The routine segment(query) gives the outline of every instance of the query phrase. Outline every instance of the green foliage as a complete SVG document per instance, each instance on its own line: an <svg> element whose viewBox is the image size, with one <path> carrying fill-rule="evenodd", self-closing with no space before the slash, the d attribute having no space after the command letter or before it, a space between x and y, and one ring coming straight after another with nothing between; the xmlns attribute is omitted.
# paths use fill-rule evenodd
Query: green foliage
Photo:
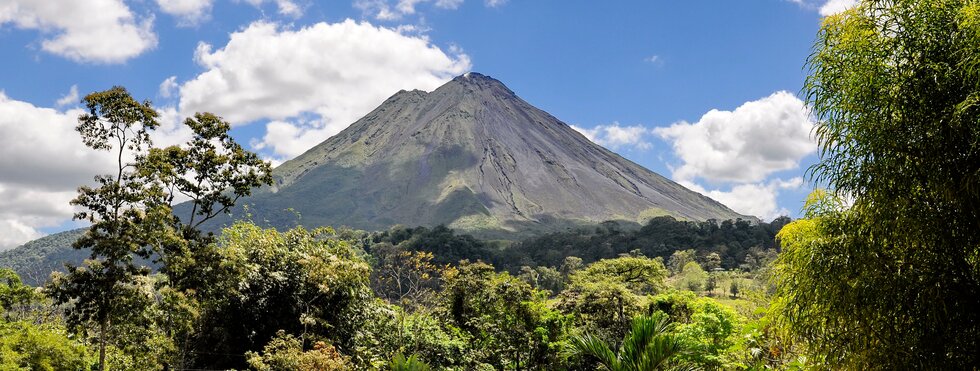
<svg viewBox="0 0 980 371"><path fill-rule="evenodd" d="M376 260L371 273L371 285L374 292L387 301L405 306L415 306L423 304L423 302L431 300L433 293L437 288L441 276L447 267L433 263L435 257L431 252L423 251L406 251L386 243L373 245L372 250L373 256Z"/></svg>
<svg viewBox="0 0 980 371"><path fill-rule="evenodd" d="M679 272L688 261L708 262L729 270L752 264L759 265L757 259L761 252L774 251L776 247L774 236L790 219L784 217L778 218L769 223L753 223L742 220L720 222L713 220L701 222L679 221L667 216L652 219L640 229L620 228L616 222L610 222L591 228L585 228L553 233L527 239L507 247L492 261L499 267L515 273L522 265L559 267L566 256L580 257L586 263L612 258L638 250L643 256L664 258L671 273ZM712 253L717 253L718 259L707 257ZM679 252L678 257L671 261L671 257Z"/></svg>
<svg viewBox="0 0 980 371"><path fill-rule="evenodd" d="M64 327L48 325L36 325L22 321L9 323L0 323L0 369L9 370L76 370L87 369L95 360L91 359L84 346L70 336Z"/></svg>
<svg viewBox="0 0 980 371"><path fill-rule="evenodd" d="M552 267L545 267L541 266L533 268L527 266L523 266L518 277L534 287L541 290L546 290L550 293L558 293L564 288L567 278L563 276L559 270Z"/></svg>
<svg viewBox="0 0 980 371"><path fill-rule="evenodd" d="M248 363L251 368L258 371L334 371L349 370L351 366L347 359L332 346L324 342L316 342L311 350L304 351L301 340L280 330L276 336L264 347L262 353L250 352L245 353Z"/></svg>
<svg viewBox="0 0 980 371"><path fill-rule="evenodd" d="M306 333L330 334L329 339L339 349L350 354L372 342L369 329L362 329L365 319L373 315L374 307L368 284L370 268L359 251L347 241L336 238L334 230L327 228L308 230L300 227L284 232L261 228L250 223L239 222L224 231L218 242L223 271L218 281L211 283L214 296L206 297L203 306L209 310L203 314L199 336L199 363L216 367L240 367L235 358L226 356L257 350L266 344L282 329L287 335L297 336L307 346ZM356 358L352 362L371 362L372 355Z"/></svg>
<svg viewBox="0 0 980 371"><path fill-rule="evenodd" d="M976 1L952 0L892 1L870 0L840 15L825 18L809 61L810 74L805 88L809 104L818 120L815 133L821 149L821 161L810 170L815 180L826 185L832 193L854 200L847 210L811 208L814 218L789 227L779 235L785 241L777 275L784 314L796 337L807 342L829 367L866 368L923 368L970 369L980 364L980 301L980 213L980 30Z"/></svg>
<svg viewBox="0 0 980 371"><path fill-rule="evenodd" d="M492 262L498 259L494 248L491 243L478 240L469 235L458 235L451 229L441 225L431 228L422 227L408 228L400 226L393 227L386 231L372 234L368 239L368 251L375 251L375 245L387 243L395 246L404 251L422 251L431 252L435 257L434 263L441 265L457 263L461 260L467 260Z"/></svg>
<svg viewBox="0 0 980 371"><path fill-rule="evenodd" d="M680 357L698 368L717 369L730 366L738 355L739 336L745 319L741 317L732 309L709 298L699 298L690 291L676 291L652 297L649 308L652 313L665 313L678 325L675 332L679 340L688 351Z"/></svg>
<svg viewBox="0 0 980 371"><path fill-rule="evenodd" d="M667 272L662 261L641 256L622 256L617 258L600 260L590 265L583 271L579 272L574 280L597 280L610 279L615 282L624 285L630 290L638 294L648 294L655 293L665 288L664 281L667 276Z"/></svg>
<svg viewBox="0 0 980 371"><path fill-rule="evenodd" d="M406 358L403 354L397 354L392 360L389 366L392 371L428 371L432 369L426 364L418 359L417 355L413 355Z"/></svg>
<svg viewBox="0 0 980 371"><path fill-rule="evenodd" d="M437 317L427 309L421 309L411 313L400 313L398 317L397 330L392 333L393 338L388 341L394 345L394 352L401 354L412 354L419 359L435 367L459 367L463 365L472 363L469 352L472 346L467 337L456 327L449 324L441 317Z"/></svg>
<svg viewBox="0 0 980 371"><path fill-rule="evenodd" d="M149 148L138 163L138 175L162 189L163 207L168 215L173 213L173 201L178 198L190 199L183 204L190 205L190 211L185 215L178 214L179 218L168 218L168 227L176 233L159 242L157 252L161 264L160 271L168 276L169 284L181 290L191 290L202 293L210 288L210 282L215 279L209 273L219 271L218 253L214 249L213 239L210 233L204 233L201 229L206 222L229 211L241 197L250 196L253 188L272 183L271 165L252 153L245 150L228 134L231 124L210 113L198 113L183 122L193 133L190 140L182 146L175 145L164 148Z"/></svg>
<svg viewBox="0 0 980 371"><path fill-rule="evenodd" d="M22 283L20 277L12 270L5 268L0 268L0 312L4 312L5 315L12 309L17 306L24 306L28 305L37 298L37 294L35 293L34 289ZM5 318L9 321L9 317Z"/></svg>
<svg viewBox="0 0 980 371"><path fill-rule="evenodd" d="M554 367L560 360L559 351L563 346L568 324L568 317L552 309L546 304L546 294L535 289L526 283L506 273L496 273L492 266L482 263L463 262L458 268L447 273L442 297L443 307L448 324L461 330L473 345L469 358L476 364L486 364L498 368L534 369Z"/></svg>
<svg viewBox="0 0 980 371"><path fill-rule="evenodd" d="M81 267L68 266L68 274L56 276L48 288L53 299L60 304L70 304L67 308L69 325L95 328L100 349L99 368L104 370L106 347L110 342L124 347L123 342L134 340L138 343L143 340L112 336L119 334L119 324L139 326L149 319L136 317L146 314L152 301L146 298L140 287L149 270L134 263L134 256L149 258L153 244L166 238L168 221L171 217L169 209L161 207L163 193L161 187L139 176L136 165L126 157L133 156L138 162L151 144L149 132L159 125L156 121L157 113L148 102L138 103L121 87L90 94L83 99L89 112L80 116L77 129L86 145L93 149L113 152L117 158L117 173L95 177L97 187L81 186L77 197L71 203L84 209L75 215L75 219L86 220L93 225L74 243L75 248L92 250L91 258Z"/></svg>
<svg viewBox="0 0 980 371"><path fill-rule="evenodd" d="M558 308L567 313L573 314L582 328L606 341L616 341L628 331L630 319L641 313L644 305L644 295L656 292L663 289L667 272L660 260L641 257L624 256L614 259L601 260L572 274L568 288L558 296Z"/></svg>
<svg viewBox="0 0 980 371"><path fill-rule="evenodd" d="M676 278L675 282L678 289L687 290L698 293L705 289L709 278L708 273L704 271L698 263L694 261L688 261L683 267Z"/></svg>
<svg viewBox="0 0 980 371"><path fill-rule="evenodd" d="M184 147L153 148L149 133L158 126L157 113L148 102L136 102L124 88L116 87L106 91L89 94L83 99L89 112L80 116L77 129L86 145L95 150L111 151L117 159L115 174L96 176L96 187L82 186L72 204L83 208L74 218L89 222L92 226L73 244L76 249L91 251L91 258L81 266L68 266L67 274L55 276L47 288L49 294L58 304L66 304L67 321L71 327L81 326L84 330L93 329L99 345L99 369L105 369L107 347L111 345L128 351L130 347L144 348L152 344L154 351L132 351L135 368L154 368L152 364L140 363L141 357L154 357L173 348L171 339L153 332L158 320L154 290L147 286L150 269L141 262L153 258L163 262L161 269L168 276L163 282L192 294L205 290L217 263L209 240L199 232L193 218L208 219L229 209L238 198L249 194L252 187L271 182L270 166L236 144L227 133L231 125L210 114L199 114L185 122L194 133L193 139ZM172 202L177 194L190 199L195 208L186 224L172 214ZM164 325L171 333L175 326Z"/></svg>
<svg viewBox="0 0 980 371"><path fill-rule="evenodd" d="M573 337L572 341L575 351L579 354L594 358L603 366L610 371L639 371L677 369L681 368L677 358L685 352L684 346L672 332L673 326L668 316L662 313L657 313L650 316L640 316L633 319L630 331L622 340L618 352L613 352L614 348L600 338L587 334Z"/></svg>

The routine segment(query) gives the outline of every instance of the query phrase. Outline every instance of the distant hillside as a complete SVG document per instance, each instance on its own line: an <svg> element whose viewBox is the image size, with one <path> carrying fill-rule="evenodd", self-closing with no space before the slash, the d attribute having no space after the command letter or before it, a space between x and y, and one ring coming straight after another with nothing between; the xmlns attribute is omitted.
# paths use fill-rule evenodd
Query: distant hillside
<svg viewBox="0 0 980 371"><path fill-rule="evenodd" d="M89 257L90 252L83 250L77 250L71 247L74 242L85 233L85 229L77 229L49 235L27 243L14 249L0 252L0 267L12 269L18 273L26 284L38 285L47 280L52 271L64 271L64 263L78 264Z"/></svg>

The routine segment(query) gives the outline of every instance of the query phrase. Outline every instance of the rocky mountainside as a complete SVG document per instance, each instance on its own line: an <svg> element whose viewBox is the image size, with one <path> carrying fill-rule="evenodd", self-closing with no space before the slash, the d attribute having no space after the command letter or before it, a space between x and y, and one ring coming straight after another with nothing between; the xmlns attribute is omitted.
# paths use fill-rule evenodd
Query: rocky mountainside
<svg viewBox="0 0 980 371"><path fill-rule="evenodd" d="M641 222L653 216L668 215L691 220L751 218L739 215L718 202L687 189L592 142L555 117L527 103L499 81L475 72L457 77L434 91L401 91L386 100L383 104L338 134L274 170L276 183L245 201L255 221L266 221L272 226L311 225L348 226L359 229L382 229L394 225L443 225L479 235L548 230L615 219Z"/></svg>

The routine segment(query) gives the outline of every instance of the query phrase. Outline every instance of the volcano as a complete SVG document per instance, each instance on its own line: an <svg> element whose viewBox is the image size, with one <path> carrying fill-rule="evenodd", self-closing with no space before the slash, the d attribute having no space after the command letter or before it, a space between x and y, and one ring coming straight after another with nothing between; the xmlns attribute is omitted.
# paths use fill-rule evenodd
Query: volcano
<svg viewBox="0 0 980 371"><path fill-rule="evenodd" d="M634 163L594 143L558 119L524 101L500 81L476 72L457 77L433 91L400 91L348 128L274 170L275 185L263 188L244 202L253 219L276 227L326 225L378 231L394 225L418 226L446 225L458 230L481 235L513 232L544 231L610 220L644 221L652 217L666 215L688 220L755 219L738 214L721 204ZM245 211L239 207L235 212L240 217Z"/></svg>

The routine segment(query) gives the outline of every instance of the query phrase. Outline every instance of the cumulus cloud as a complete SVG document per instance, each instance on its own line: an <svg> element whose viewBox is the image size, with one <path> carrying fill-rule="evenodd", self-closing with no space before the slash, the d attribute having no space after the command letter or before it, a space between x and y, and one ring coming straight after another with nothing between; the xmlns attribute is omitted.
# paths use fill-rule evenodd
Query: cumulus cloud
<svg viewBox="0 0 980 371"><path fill-rule="evenodd" d="M803 8L816 11L822 16L829 16L843 12L855 6L859 3L859 0L786 0L788 1L797 4Z"/></svg>
<svg viewBox="0 0 980 371"><path fill-rule="evenodd" d="M138 21L129 8L120 0L90 0L86 1L64 0L0 0L0 25L12 23L16 28L38 30L46 36L41 42L41 48L45 51L80 62L105 63L122 63L157 46L157 38L152 29L153 17L149 16Z"/></svg>
<svg viewBox="0 0 980 371"><path fill-rule="evenodd" d="M248 3L258 8L260 8L265 2L275 3L278 9L279 14L298 18L298 17L302 16L302 8L295 2L291 0L244 0Z"/></svg>
<svg viewBox="0 0 980 371"><path fill-rule="evenodd" d="M379 20L388 21L398 20L408 15L416 14L418 5L421 4L430 3L437 8L446 9L457 9L465 0L355 0L353 4L355 8L359 9L367 15L371 16ZM503 5L508 1L504 0L485 0L486 7L498 7Z"/></svg>
<svg viewBox="0 0 980 371"><path fill-rule="evenodd" d="M288 159L299 155L341 130L347 125L328 125L321 121L299 121L295 122L277 121L272 121L266 124L266 133L261 140L252 143L253 147L259 150L268 149L282 158Z"/></svg>
<svg viewBox="0 0 980 371"><path fill-rule="evenodd" d="M0 219L0 251L5 251L20 245L27 241L33 240L43 236L33 228L15 220L5 219Z"/></svg>
<svg viewBox="0 0 980 371"><path fill-rule="evenodd" d="M225 46L216 50L209 44L200 43L194 58L205 71L180 86L179 111L185 115L203 111L214 112L237 126L260 120L273 120L268 126L269 133L256 145L273 150L276 156L289 158L309 148L308 143L317 143L338 132L368 112L396 91L415 89L431 90L471 68L469 58L460 50L447 54L423 37L406 35L398 31L361 22L348 20L338 23L319 23L299 29L285 28L273 23L257 22L232 35Z"/></svg>
<svg viewBox="0 0 980 371"><path fill-rule="evenodd" d="M188 26L193 26L205 20L210 17L210 13L214 0L155 0L161 11L176 17L180 19L179 25Z"/></svg>
<svg viewBox="0 0 980 371"><path fill-rule="evenodd" d="M107 172L112 166L112 156L107 152L97 152L85 147L74 128L77 124L77 117L84 111L77 109L62 112L49 108L37 107L32 104L8 98L4 93L0 91L0 237L0 249L10 248L40 236L37 228L59 225L73 214L73 209L68 203L75 195L75 190L79 185L91 183L94 175Z"/></svg>
<svg viewBox="0 0 980 371"><path fill-rule="evenodd" d="M583 135L591 141L595 143L611 149L632 148L643 150L651 148L653 146L643 138L652 131L640 125L630 126L621 126L617 121L609 125L599 125L590 129L583 128L573 125L570 126Z"/></svg>
<svg viewBox="0 0 980 371"><path fill-rule="evenodd" d="M799 189L803 184L802 177L795 177L788 180L775 179L765 182L742 184L736 184L726 191L715 189L708 190L698 184L688 181L683 181L679 183L690 189L703 194L727 206L733 210L742 214L755 216L765 221L770 221L780 216L789 215L790 211L778 205L777 197L781 190Z"/></svg>
<svg viewBox="0 0 980 371"><path fill-rule="evenodd" d="M178 84L176 80L176 76L170 76L162 82L159 86L158 93L161 97L166 98L170 98L178 88Z"/></svg>
<svg viewBox="0 0 980 371"><path fill-rule="evenodd" d="M657 128L653 131L664 139L672 143L675 153L684 163L673 169L673 178L690 181L699 178L711 181L738 182L743 183L761 181L774 172L796 168L802 158L814 152L817 147L811 135L813 124L804 103L791 93L780 91L762 99L745 103L733 111L711 110L694 123L679 122L667 127Z"/></svg>
<svg viewBox="0 0 980 371"><path fill-rule="evenodd" d="M61 107L69 106L70 105L79 103L79 95L77 85L72 85L70 88L68 93L60 98L56 102L56 106Z"/></svg>
<svg viewBox="0 0 980 371"><path fill-rule="evenodd" d="M859 0L829 0L819 8L819 13L823 16L827 16L843 12L857 5Z"/></svg>
<svg viewBox="0 0 980 371"><path fill-rule="evenodd" d="M447 9L457 9L463 2L463 0L436 0L435 2L435 6L440 8Z"/></svg>

